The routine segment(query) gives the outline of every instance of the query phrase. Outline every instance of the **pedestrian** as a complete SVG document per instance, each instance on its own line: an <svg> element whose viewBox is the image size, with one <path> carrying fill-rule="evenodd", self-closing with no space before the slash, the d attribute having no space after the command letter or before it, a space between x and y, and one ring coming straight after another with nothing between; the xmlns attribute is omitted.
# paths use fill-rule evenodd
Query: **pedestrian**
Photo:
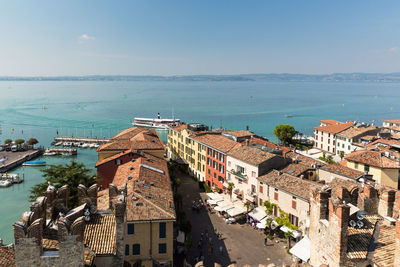
<svg viewBox="0 0 400 267"><path fill-rule="evenodd" d="M202 244L200 240L198 243L198 248L200 249Z"/></svg>
<svg viewBox="0 0 400 267"><path fill-rule="evenodd" d="M220 245L219 250L222 256L223 252L223 247L221 246Z"/></svg>

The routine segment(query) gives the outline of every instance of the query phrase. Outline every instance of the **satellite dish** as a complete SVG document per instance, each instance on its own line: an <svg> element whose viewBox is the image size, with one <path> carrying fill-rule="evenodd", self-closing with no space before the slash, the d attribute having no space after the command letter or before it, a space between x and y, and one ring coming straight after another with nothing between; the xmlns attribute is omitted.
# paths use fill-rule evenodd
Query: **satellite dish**
<svg viewBox="0 0 400 267"><path fill-rule="evenodd" d="M359 220L361 221L357 221L357 226L360 228L362 228L364 225L363 221Z"/></svg>
<svg viewBox="0 0 400 267"><path fill-rule="evenodd" d="M90 211L87 209L85 209L84 214L84 216L89 216L90 215Z"/></svg>
<svg viewBox="0 0 400 267"><path fill-rule="evenodd" d="M361 221L362 220L364 219L364 215L360 213L357 214L357 219Z"/></svg>
<svg viewBox="0 0 400 267"><path fill-rule="evenodd" d="M356 226L356 222L354 220L350 220L349 224L351 227L355 227Z"/></svg>
<svg viewBox="0 0 400 267"><path fill-rule="evenodd" d="M87 222L90 221L90 216L84 216L84 220Z"/></svg>

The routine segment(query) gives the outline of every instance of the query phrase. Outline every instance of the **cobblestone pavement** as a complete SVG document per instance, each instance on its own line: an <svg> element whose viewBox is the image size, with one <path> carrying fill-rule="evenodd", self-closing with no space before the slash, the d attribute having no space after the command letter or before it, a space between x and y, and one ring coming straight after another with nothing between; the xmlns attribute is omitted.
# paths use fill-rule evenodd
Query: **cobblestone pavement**
<svg viewBox="0 0 400 267"><path fill-rule="evenodd" d="M183 198L183 208L187 216L191 220L192 228L191 236L193 240L192 247L189 252L187 258L188 263L194 264L197 257L204 256L205 266L214 266L214 261L224 266L226 266L232 263L237 263L239 267L248 264L255 267L259 264L265 264L274 263L279 266L285 263L290 265L292 256L288 255L285 248L286 242L282 242L276 243L271 241L269 246L264 246L264 234L260 231L252 228L246 224L226 224L223 218L218 217L217 213L211 213L204 209L199 212L192 211L192 201L198 201L201 197L205 198L205 193L201 193L197 182L185 174L180 174L181 182L179 190ZM219 240L214 232L215 227L218 233L223 234ZM199 243L201 236L203 232L203 241ZM206 232L208 232L208 238L206 238ZM222 253L219 251L222 247Z"/></svg>

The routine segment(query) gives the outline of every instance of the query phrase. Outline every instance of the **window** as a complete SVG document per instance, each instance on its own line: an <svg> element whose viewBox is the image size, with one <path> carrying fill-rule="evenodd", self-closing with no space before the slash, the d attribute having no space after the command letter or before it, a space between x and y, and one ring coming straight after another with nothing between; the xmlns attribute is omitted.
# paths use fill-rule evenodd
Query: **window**
<svg viewBox="0 0 400 267"><path fill-rule="evenodd" d="M289 220L291 224L297 227L298 227L298 217L294 215L290 214L289 215Z"/></svg>
<svg viewBox="0 0 400 267"><path fill-rule="evenodd" d="M116 159L115 162L116 165L121 165L121 159Z"/></svg>
<svg viewBox="0 0 400 267"><path fill-rule="evenodd" d="M358 169L358 163L356 161L354 164L354 168L357 169Z"/></svg>
<svg viewBox="0 0 400 267"><path fill-rule="evenodd" d="M134 234L134 224L128 224L128 235L130 235Z"/></svg>
<svg viewBox="0 0 400 267"><path fill-rule="evenodd" d="M205 165L202 165L202 171L205 171Z"/></svg>
<svg viewBox="0 0 400 267"><path fill-rule="evenodd" d="M239 173L244 174L245 172L245 168L242 167L238 165L236 167L237 172L241 172Z"/></svg>
<svg viewBox="0 0 400 267"><path fill-rule="evenodd" d="M263 206L263 201L260 197L259 202L259 206Z"/></svg>
<svg viewBox="0 0 400 267"><path fill-rule="evenodd" d="M296 197L292 197L292 208L295 209L296 209L297 205L296 201Z"/></svg>
<svg viewBox="0 0 400 267"><path fill-rule="evenodd" d="M330 148L328 145L328 150L329 152Z"/></svg>
<svg viewBox="0 0 400 267"><path fill-rule="evenodd" d="M222 183L224 182L224 180L222 176L218 176L218 181Z"/></svg>
<svg viewBox="0 0 400 267"><path fill-rule="evenodd" d="M129 255L129 245L125 245L125 255Z"/></svg>
<svg viewBox="0 0 400 267"><path fill-rule="evenodd" d="M368 165L364 165L364 171L368 173L370 169L370 166Z"/></svg>
<svg viewBox="0 0 400 267"><path fill-rule="evenodd" d="M252 193L256 193L256 186L255 185L251 185L251 191Z"/></svg>
<svg viewBox="0 0 400 267"><path fill-rule="evenodd" d="M342 148L344 148L344 146L346 145L342 144Z"/></svg>
<svg viewBox="0 0 400 267"><path fill-rule="evenodd" d="M278 189L275 189L274 196L274 198L277 202L278 200Z"/></svg>
<svg viewBox="0 0 400 267"><path fill-rule="evenodd" d="M348 146L348 150L352 149L351 148L349 144Z"/></svg>
<svg viewBox="0 0 400 267"><path fill-rule="evenodd" d="M221 162L224 163L224 156L225 155L221 154Z"/></svg>
<svg viewBox="0 0 400 267"><path fill-rule="evenodd" d="M216 178L216 173L214 173L214 178Z"/></svg>
<svg viewBox="0 0 400 267"><path fill-rule="evenodd" d="M340 147L340 143L339 142L337 143L338 147Z"/></svg>
<svg viewBox="0 0 400 267"><path fill-rule="evenodd" d="M132 255L136 256L140 255L140 244L133 244L132 249Z"/></svg>
<svg viewBox="0 0 400 267"><path fill-rule="evenodd" d="M159 244L159 254L166 254L166 243L161 243L163 244Z"/></svg>
<svg viewBox="0 0 400 267"><path fill-rule="evenodd" d="M252 177L256 177L256 172L252 171Z"/></svg>
<svg viewBox="0 0 400 267"><path fill-rule="evenodd" d="M166 238L166 224L165 222L161 222L159 225L159 238Z"/></svg>
<svg viewBox="0 0 400 267"><path fill-rule="evenodd" d="M259 192L262 193L263 193L263 186L260 185L259 188Z"/></svg>
<svg viewBox="0 0 400 267"><path fill-rule="evenodd" d="M208 175L210 175L210 169L208 169Z"/></svg>
<svg viewBox="0 0 400 267"><path fill-rule="evenodd" d="M232 166L231 165L231 162L229 160L228 162L228 167Z"/></svg>

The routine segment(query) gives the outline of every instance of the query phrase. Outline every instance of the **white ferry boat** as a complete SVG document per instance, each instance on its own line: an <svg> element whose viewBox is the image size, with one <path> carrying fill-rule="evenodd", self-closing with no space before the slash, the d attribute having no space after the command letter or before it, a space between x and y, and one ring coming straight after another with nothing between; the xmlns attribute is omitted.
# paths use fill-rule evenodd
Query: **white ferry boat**
<svg viewBox="0 0 400 267"><path fill-rule="evenodd" d="M171 126L176 126L180 124L180 119L174 119L176 118L169 119L161 118L160 114L159 112L156 119L148 118L134 118L134 122L132 124L135 126L152 128L163 129L167 129Z"/></svg>

